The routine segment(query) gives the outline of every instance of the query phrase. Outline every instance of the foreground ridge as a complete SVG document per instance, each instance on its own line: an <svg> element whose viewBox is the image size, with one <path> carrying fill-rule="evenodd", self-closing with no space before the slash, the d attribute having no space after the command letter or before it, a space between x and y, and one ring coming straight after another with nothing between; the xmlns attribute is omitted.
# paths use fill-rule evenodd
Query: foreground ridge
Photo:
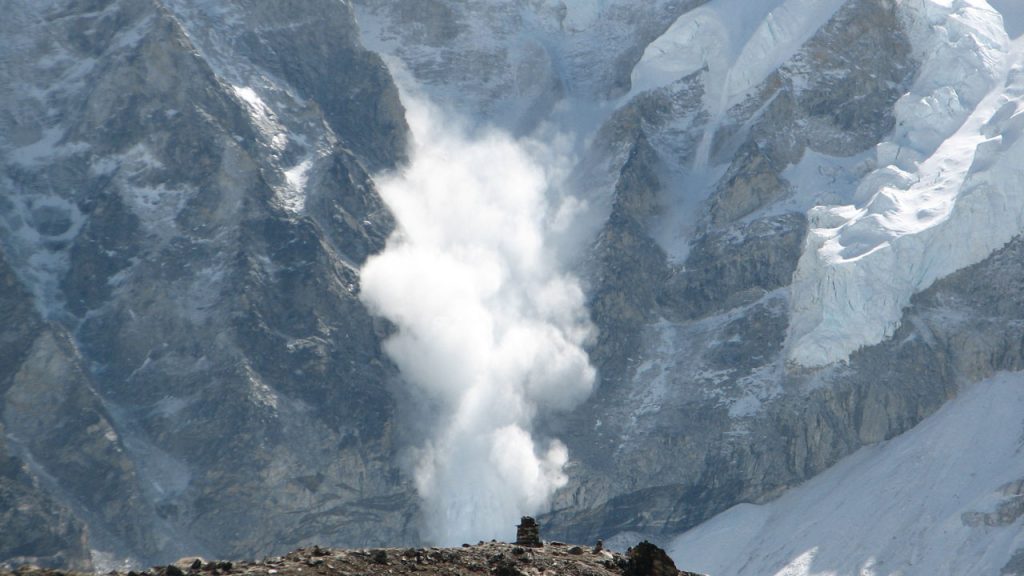
<svg viewBox="0 0 1024 576"><path fill-rule="evenodd" d="M702 576L693 572L679 571L664 551L653 544L643 542L628 551L626 555L605 550L599 545L593 548L550 542L540 547L527 547L501 542L491 541L454 548L395 548L349 549L300 548L283 556L266 558L259 561L207 561L201 558L189 557L166 566L157 566L145 571L109 572L110 576L314 576L403 574L461 576L488 574L503 576L575 575L586 576ZM0 576L71 576L84 573L58 571L26 565L12 571L0 569Z"/></svg>

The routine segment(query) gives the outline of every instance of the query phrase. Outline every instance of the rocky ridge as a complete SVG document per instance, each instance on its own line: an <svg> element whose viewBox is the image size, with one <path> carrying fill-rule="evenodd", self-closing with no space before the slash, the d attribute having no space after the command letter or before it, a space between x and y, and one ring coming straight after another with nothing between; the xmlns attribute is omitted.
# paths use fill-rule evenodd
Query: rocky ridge
<svg viewBox="0 0 1024 576"><path fill-rule="evenodd" d="M350 8L342 2L298 3L282 16L277 3L35 0L14 2L0 27L5 47L0 58L0 262L4 325L0 351L0 418L4 432L1 484L18 505L3 509L0 556L77 569L118 563L127 558L154 562L196 552L238 555L258 549L283 550L317 534L335 534L332 544L411 543L415 499L395 464L394 400L388 389L394 372L378 347L383 330L358 302L358 265L381 246L394 225L368 174L403 160L407 130L396 90L380 59L359 45ZM344 62L344 78L327 73Z"/></svg>
<svg viewBox="0 0 1024 576"><path fill-rule="evenodd" d="M206 561L200 558L185 558L169 565L154 567L150 570L108 573L119 576L320 576L404 574L463 576L490 574L497 576L535 576L553 574L572 576L701 576L695 573L677 570L674 563L663 550L644 541L624 554L593 548L550 542L540 547L525 547L493 541L454 548L427 548L325 549L317 546L299 549L279 557L270 557L257 561ZM0 570L0 576L72 576L82 573L47 570L26 565L11 571Z"/></svg>

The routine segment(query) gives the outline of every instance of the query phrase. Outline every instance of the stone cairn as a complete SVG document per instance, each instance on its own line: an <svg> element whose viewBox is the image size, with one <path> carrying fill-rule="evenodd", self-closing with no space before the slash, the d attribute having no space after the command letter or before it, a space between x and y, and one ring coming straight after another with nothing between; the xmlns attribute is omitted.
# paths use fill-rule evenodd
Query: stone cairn
<svg viewBox="0 0 1024 576"><path fill-rule="evenodd" d="M539 535L539 527L535 519L528 516L521 517L521 522L517 527L516 545L527 547L542 547L543 545Z"/></svg>

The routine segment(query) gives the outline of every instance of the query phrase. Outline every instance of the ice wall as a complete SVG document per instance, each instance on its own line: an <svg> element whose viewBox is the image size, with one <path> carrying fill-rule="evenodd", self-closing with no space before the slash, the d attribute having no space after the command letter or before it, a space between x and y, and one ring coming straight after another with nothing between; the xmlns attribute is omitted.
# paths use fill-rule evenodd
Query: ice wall
<svg viewBox="0 0 1024 576"><path fill-rule="evenodd" d="M813 208L810 213L811 228L792 286L792 312L787 347L788 360L804 366L819 366L846 359L855 349L882 341L893 333L911 296L943 276L982 260L1024 228L1024 171L1019 159L1024 157L1024 147L1017 141L1024 119L1021 113L1021 94L1024 89L1021 67L1024 44L1009 41L998 13L982 1L908 0L900 5L913 44L923 66L910 92L896 103L897 127L890 139L877 146L877 169L861 182L852 205Z"/></svg>

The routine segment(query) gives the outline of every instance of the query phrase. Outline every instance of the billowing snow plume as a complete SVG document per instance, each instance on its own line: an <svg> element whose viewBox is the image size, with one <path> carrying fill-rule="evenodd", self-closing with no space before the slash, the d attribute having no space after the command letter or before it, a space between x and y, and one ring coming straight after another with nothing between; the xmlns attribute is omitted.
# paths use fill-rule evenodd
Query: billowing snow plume
<svg viewBox="0 0 1024 576"><path fill-rule="evenodd" d="M400 173L378 179L379 190L400 224L384 252L368 262L363 271L362 298L373 311L394 321L399 330L384 345L406 379L440 407L439 421L420 452L415 472L418 491L423 499L429 538L443 545L507 536L521 515L544 511L553 492L565 484L566 448L558 441L539 443L531 436L531 422L539 410L569 410L590 393L595 374L582 347L592 332L577 279L560 271L550 246L561 211L547 199L558 178L553 151L535 142L518 142L496 131L476 135L455 127L434 108L406 97L408 119L416 141L411 164Z"/></svg>

